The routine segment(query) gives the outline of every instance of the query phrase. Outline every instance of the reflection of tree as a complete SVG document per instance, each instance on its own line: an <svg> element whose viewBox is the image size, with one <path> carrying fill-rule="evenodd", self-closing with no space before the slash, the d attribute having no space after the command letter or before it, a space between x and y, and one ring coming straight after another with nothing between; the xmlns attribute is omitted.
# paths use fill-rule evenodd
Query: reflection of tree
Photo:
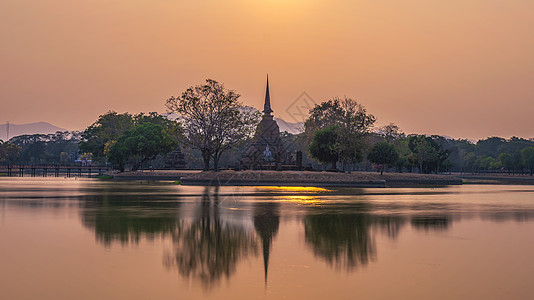
<svg viewBox="0 0 534 300"><path fill-rule="evenodd" d="M352 269L360 265L364 265L374 258L376 252L373 238L370 233L370 217L365 214L346 214L340 213L329 212L307 215L304 220L305 232L305 240L313 249L315 255L324 259L330 264L340 267L342 266L348 269Z"/></svg>
<svg viewBox="0 0 534 300"><path fill-rule="evenodd" d="M449 227L450 220L448 216L416 216L411 218L411 223L414 228L427 231L446 231Z"/></svg>
<svg viewBox="0 0 534 300"><path fill-rule="evenodd" d="M405 218L404 218L397 216L381 216L376 219L381 230L386 233L387 236L392 239L395 240L398 236L401 230L404 226L406 222Z"/></svg>
<svg viewBox="0 0 534 300"><path fill-rule="evenodd" d="M273 238L275 237L278 231L280 222L279 209L279 203L267 202L261 202L254 205L254 226L256 230L262 241L262 245L264 264L265 282L267 282L268 267L269 261L269 256L272 245Z"/></svg>
<svg viewBox="0 0 534 300"><path fill-rule="evenodd" d="M163 194L159 194L153 190L151 195L145 195L138 193L133 189L128 193L115 193L106 188L96 190L96 194L83 196L81 203L82 207L81 215L83 225L95 231L96 239L108 247L112 242L117 241L124 245L130 242L138 243L142 235L150 239L159 235L170 234L180 224L178 216L179 208L179 203L173 195Z"/></svg>
<svg viewBox="0 0 534 300"><path fill-rule="evenodd" d="M256 243L253 235L246 232L243 227L226 223L221 220L217 192L211 196L209 192L210 187L207 187L200 204L198 215L192 222L174 233L174 252L165 254L164 263L169 268L176 267L179 273L185 277L197 279L207 288L218 282L224 277L229 278L235 271L237 262L252 253L256 253Z"/></svg>

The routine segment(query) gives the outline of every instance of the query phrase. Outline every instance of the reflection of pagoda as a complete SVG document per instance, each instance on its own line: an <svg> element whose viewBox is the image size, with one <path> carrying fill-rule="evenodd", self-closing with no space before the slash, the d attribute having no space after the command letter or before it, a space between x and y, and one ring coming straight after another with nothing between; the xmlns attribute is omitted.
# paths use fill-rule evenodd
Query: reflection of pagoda
<svg viewBox="0 0 534 300"><path fill-rule="evenodd" d="M278 205L278 203L256 203L254 210L254 226L256 231L259 235L261 239L262 243L262 247L264 263L265 284L267 284L268 269L270 252L272 245L273 239L276 235L278 231L280 220Z"/></svg>
<svg viewBox="0 0 534 300"><path fill-rule="evenodd" d="M241 161L243 166L247 168L260 168L271 167L280 168L282 164L286 164L290 163L290 156L284 148L280 136L280 130L278 125L273 118L270 101L269 84L267 77L267 83L264 107L262 120L258 124L254 138L254 142L244 153Z"/></svg>

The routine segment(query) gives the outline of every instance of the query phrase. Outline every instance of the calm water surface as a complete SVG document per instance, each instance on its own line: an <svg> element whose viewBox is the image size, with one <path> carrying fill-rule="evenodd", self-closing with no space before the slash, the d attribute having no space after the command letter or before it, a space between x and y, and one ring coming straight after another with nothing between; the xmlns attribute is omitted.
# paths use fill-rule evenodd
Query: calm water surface
<svg viewBox="0 0 534 300"><path fill-rule="evenodd" d="M532 299L534 292L534 186L469 185L438 188L365 189L338 189L251 187L191 187L164 183L101 181L89 179L23 178L0 178L0 299L331 299Z"/></svg>

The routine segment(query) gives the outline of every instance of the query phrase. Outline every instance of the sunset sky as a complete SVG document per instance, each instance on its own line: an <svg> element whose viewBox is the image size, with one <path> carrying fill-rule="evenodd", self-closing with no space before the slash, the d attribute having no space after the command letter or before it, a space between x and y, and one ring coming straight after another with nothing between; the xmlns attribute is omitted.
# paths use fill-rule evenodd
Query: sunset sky
<svg viewBox="0 0 534 300"><path fill-rule="evenodd" d="M46 121L67 129L83 129L108 110L133 113L153 111L164 112L167 98L211 77L240 93L245 104L261 109L265 87L265 76L269 73L271 88L271 102L275 115L293 122L291 104L305 91L318 103L334 96L348 96L358 100L377 118L379 126L393 121L408 133L442 134L457 138L483 138L489 135L534 137L534 0L524 0L252 0L0 0L0 122L23 123Z"/></svg>

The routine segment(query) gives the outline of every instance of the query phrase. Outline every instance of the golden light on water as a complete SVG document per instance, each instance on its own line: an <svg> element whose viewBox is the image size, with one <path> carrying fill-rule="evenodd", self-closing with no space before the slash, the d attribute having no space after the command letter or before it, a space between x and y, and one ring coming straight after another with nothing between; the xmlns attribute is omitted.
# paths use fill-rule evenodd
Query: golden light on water
<svg viewBox="0 0 534 300"><path fill-rule="evenodd" d="M280 202L297 203L295 204L303 205L307 205L311 206L326 203L326 200L322 200L318 197L316 196L294 195L290 195L288 196L284 196L276 197L275 199Z"/></svg>
<svg viewBox="0 0 534 300"><path fill-rule="evenodd" d="M261 189L266 189L272 191L292 192L311 193L330 192L333 191L328 189L317 187L313 187L291 186L284 186L286 187L278 186L257 186L254 188Z"/></svg>

